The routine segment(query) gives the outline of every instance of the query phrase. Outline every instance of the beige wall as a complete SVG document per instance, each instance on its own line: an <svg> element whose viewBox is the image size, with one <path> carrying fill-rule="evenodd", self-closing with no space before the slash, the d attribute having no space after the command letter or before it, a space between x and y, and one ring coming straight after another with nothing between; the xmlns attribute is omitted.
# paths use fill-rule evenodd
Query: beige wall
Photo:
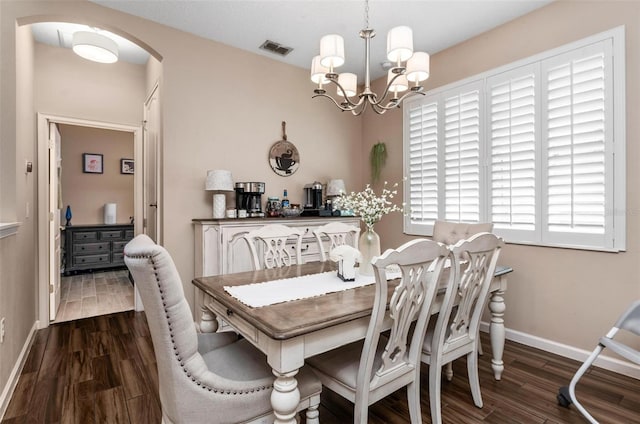
<svg viewBox="0 0 640 424"><path fill-rule="evenodd" d="M68 204L72 207L72 225L91 224L104 224L104 203L116 203L116 223L129 223L134 213L134 174L120 174L120 159L133 159L134 147L133 133L69 125L59 125L61 136L62 168L62 214L61 223L65 223L64 215ZM103 155L104 174L83 173L83 153L97 153Z"/></svg>
<svg viewBox="0 0 640 424"><path fill-rule="evenodd" d="M507 244L500 261L514 268L506 298L507 309L505 319L508 328L575 347L591 350L596 340L608 330L617 317L633 299L640 298L639 269L640 193L637 189L640 178L640 169L636 165L639 154L640 122L636 116L640 106L640 87L636 76L640 74L640 3L611 1L591 2L558 1L516 20L435 55L431 58L431 74L427 88L435 88L621 25L626 27L627 193L627 251L618 254ZM402 179L402 111L395 111L382 118L370 115L366 117L363 129L363 155L379 139L386 141L389 151L389 163L382 176L392 182ZM411 237L402 235L402 218L397 214L386 218L378 227L384 247L396 246Z"/></svg>

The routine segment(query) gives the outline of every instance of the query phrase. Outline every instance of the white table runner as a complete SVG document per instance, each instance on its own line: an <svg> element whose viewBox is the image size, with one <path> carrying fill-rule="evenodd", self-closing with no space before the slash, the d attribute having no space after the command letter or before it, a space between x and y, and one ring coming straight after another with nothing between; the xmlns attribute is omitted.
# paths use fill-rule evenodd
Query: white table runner
<svg viewBox="0 0 640 424"><path fill-rule="evenodd" d="M375 282L375 276L360 276L356 271L356 280L348 282L342 281L337 275L335 270L322 273L258 283L239 286L224 286L225 291L245 305L255 308L289 301L303 299L365 286ZM391 280L401 276L400 271L387 271L387 279Z"/></svg>

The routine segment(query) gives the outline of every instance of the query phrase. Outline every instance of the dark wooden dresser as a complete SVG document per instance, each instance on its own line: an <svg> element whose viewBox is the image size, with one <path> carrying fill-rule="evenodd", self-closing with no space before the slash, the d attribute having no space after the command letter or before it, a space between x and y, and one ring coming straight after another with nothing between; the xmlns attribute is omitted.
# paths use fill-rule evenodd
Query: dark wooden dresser
<svg viewBox="0 0 640 424"><path fill-rule="evenodd" d="M95 270L120 267L125 267L123 253L124 246L134 237L134 224L102 224L100 225L80 225L68 226L64 228L65 263L64 274L67 275L73 271L86 270Z"/></svg>

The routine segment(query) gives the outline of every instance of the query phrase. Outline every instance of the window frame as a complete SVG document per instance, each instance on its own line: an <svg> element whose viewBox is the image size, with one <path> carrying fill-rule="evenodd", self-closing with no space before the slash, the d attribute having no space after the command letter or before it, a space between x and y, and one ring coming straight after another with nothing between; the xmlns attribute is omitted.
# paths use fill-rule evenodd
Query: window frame
<svg viewBox="0 0 640 424"><path fill-rule="evenodd" d="M410 148L409 117L412 106L423 105L437 101L438 126L442 126L441 116L443 112L442 101L448 94L455 93L459 94L463 87L477 84L481 84L480 137L480 222L491 221L492 214L491 207L491 145L490 100L489 82L502 75L515 74L522 69L535 67L535 133L535 182L535 228L532 232L495 228L494 231L509 243L553 247L616 252L626 250L626 92L625 27L621 26L567 44L428 91L425 96L415 96L405 101L403 116L403 151L404 197L405 205L410 206ZM601 241L594 243L593 238L566 237L566 233L559 233L550 238L547 226L546 173L543 169L546 144L543 140L543 114L547 113L543 106L542 80L544 76L542 72L543 62L603 42L610 42L609 66L605 71L605 82L611 89L605 99L612 107L607 125L611 127L611 137L605 137L605 186L605 195L614 199L605 203L605 231ZM433 230L433 222L413 222L408 212L403 221L404 234L430 236ZM441 182L443 167L440 163L442 154L438 150L438 219L444 219ZM438 129L438 148L441 148L442 130Z"/></svg>

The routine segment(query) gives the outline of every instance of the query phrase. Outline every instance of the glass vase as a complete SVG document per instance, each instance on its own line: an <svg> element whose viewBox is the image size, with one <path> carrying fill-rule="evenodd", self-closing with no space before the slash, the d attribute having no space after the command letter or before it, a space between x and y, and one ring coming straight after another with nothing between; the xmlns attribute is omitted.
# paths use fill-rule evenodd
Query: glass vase
<svg viewBox="0 0 640 424"><path fill-rule="evenodd" d="M374 274L371 260L376 256L380 256L380 239L378 234L372 228L369 228L360 235L358 247L362 255L362 261L359 268L359 274L369 276Z"/></svg>

